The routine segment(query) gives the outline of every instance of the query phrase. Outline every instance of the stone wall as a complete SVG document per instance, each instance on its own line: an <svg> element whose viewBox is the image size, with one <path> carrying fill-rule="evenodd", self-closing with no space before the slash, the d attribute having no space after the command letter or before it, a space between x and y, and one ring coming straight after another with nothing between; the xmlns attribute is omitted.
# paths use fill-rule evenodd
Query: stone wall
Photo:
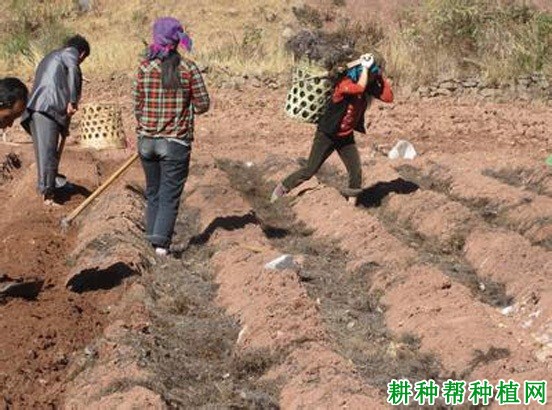
<svg viewBox="0 0 552 410"><path fill-rule="evenodd" d="M552 101L552 84L543 73L535 73L535 74L520 76L516 80L509 84L496 84L480 78L448 79L439 82L434 85L420 87L416 90L415 94L420 97L425 98L431 98L443 96L459 96L468 95L475 96L486 99L501 98L515 98L523 100L531 100L538 99Z"/></svg>

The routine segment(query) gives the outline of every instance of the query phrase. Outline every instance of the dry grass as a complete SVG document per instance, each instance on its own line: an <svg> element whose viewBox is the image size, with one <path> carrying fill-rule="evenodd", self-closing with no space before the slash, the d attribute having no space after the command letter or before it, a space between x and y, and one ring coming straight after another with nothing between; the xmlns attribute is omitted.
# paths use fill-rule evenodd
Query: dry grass
<svg viewBox="0 0 552 410"><path fill-rule="evenodd" d="M130 0L123 2L105 0L96 3L93 11L83 14L76 11L74 0L53 0L41 3L30 0L9 0L0 6L0 40L0 68L3 73L30 76L42 55L59 44L67 33L79 32L91 40L93 55L82 65L86 76L108 77L116 73L132 73L149 38L153 19L171 14L181 20L194 39L195 49L191 57L203 65L236 75L270 75L288 72L293 59L285 50L286 28L315 27L321 24L337 32L344 31L352 38L362 37L357 43L358 49L375 48L387 57L387 71L398 83L416 85L430 82L441 77L480 75L497 82L510 80L518 75L538 71L552 74L552 14L521 5L522 1L484 0L419 0L421 5L404 12L395 26L383 25L377 19L389 14L392 8L415 3L398 0L391 2L379 2L376 11L358 0L309 2L320 6L320 12L315 8L274 0L255 1L251 0L204 0L179 2L177 8L173 0ZM359 13L352 13L350 8L359 9ZM351 13L356 19L346 20Z"/></svg>
<svg viewBox="0 0 552 410"><path fill-rule="evenodd" d="M283 29L293 18L285 3L275 0L256 1L250 0L240 0L232 2L225 0L179 2L179 8L174 8L174 1L166 0L152 1L129 0L124 2L104 1L92 12L80 15L73 11L65 19L60 12L55 22L61 24L70 32L78 32L88 38L92 46L92 54L82 66L86 75L107 77L115 73L128 73L134 70L144 49L144 43L150 40L152 22L158 17L170 15L179 18L194 40L194 51L190 56L205 66L217 66L235 73L270 74L284 71L290 67L291 59L284 50ZM14 59L0 58L0 68L5 72L31 74L36 63L47 50L36 47L32 56L25 52ZM17 11L5 6L13 21L18 20ZM39 33L31 31L31 43L35 45ZM50 43L50 50L58 45L59 41ZM52 9L62 6L55 4L51 4ZM6 34L6 38L13 38L13 34ZM66 3L71 0L62 0Z"/></svg>
<svg viewBox="0 0 552 410"><path fill-rule="evenodd" d="M398 30L388 36L383 52L389 56L391 72L397 77L415 84L426 83L439 78L466 77L472 75L478 75L497 83L510 81L519 75L536 72L552 73L552 14L540 11L517 1L506 2L499 0L425 0L422 6L405 14Z"/></svg>

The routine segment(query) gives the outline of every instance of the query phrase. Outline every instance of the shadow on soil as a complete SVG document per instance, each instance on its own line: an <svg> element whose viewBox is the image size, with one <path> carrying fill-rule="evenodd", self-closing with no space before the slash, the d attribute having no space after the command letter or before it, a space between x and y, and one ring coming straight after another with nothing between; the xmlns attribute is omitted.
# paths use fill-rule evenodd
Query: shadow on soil
<svg viewBox="0 0 552 410"><path fill-rule="evenodd" d="M242 229L251 224L258 225L259 221L253 213L248 213L244 215L236 216L216 217L205 229L202 233L191 238L189 242L190 245L202 245L208 242L212 234L219 228L224 230L231 231Z"/></svg>
<svg viewBox="0 0 552 410"><path fill-rule="evenodd" d="M68 289L77 293L82 293L99 290L107 290L120 286L124 279L137 274L136 271L124 263L119 262L105 269L100 269L96 268L84 270L69 279L66 285Z"/></svg>
<svg viewBox="0 0 552 410"><path fill-rule="evenodd" d="M419 172L411 166L406 165L401 167L400 171L407 179L400 178L386 182L379 182L363 191L357 199L357 204L365 207L367 211L376 216L391 234L410 247L414 247L420 255L420 261L437 266L443 273L469 288L477 299L492 306L501 308L509 306L513 303L513 297L507 294L505 285L486 278L479 278L475 271L462 255L462 250L467 230L464 237L457 238L452 249L443 249L437 244L433 243L420 235L408 224L397 224L397 216L387 210L385 199L389 194L394 193L406 195L413 193L423 187L445 193L448 191L448 184L445 177L442 181L437 181L430 177L421 177ZM340 171L327 165L319 179L332 186L339 188L336 181L344 181L344 177ZM410 178L416 182L411 182Z"/></svg>
<svg viewBox="0 0 552 410"><path fill-rule="evenodd" d="M24 280L20 279L13 279L6 275L0 275L0 304L10 298L21 298L29 301L36 300L42 289L44 284L44 280L39 278L27 279Z"/></svg>
<svg viewBox="0 0 552 410"><path fill-rule="evenodd" d="M238 190L251 205L260 219L271 221L272 226L286 230L288 234L282 237L270 237L272 245L284 253L302 255L306 258L298 275L312 299L319 301L321 312L339 353L353 362L361 375L370 385L378 387L384 392L389 381L394 378L407 378L411 380L435 379L440 381L441 367L438 361L433 355L422 353L419 349L419 344L414 337L406 335L399 336L391 334L386 328L384 320L385 307L380 304L382 292L370 292L370 285L373 276L384 268L376 264L366 264L353 273L347 270L349 256L335 244L313 239L312 234L303 224L298 222L287 197L271 205L268 199L273 186L264 179L265 170L261 167L246 167L242 164L228 161L219 161L218 167L226 172L234 189Z"/></svg>
<svg viewBox="0 0 552 410"><path fill-rule="evenodd" d="M217 290L212 274L210 260L216 250L207 244L210 236L216 228L237 229L257 221L251 214L227 218L218 218L203 232L199 232L198 211L182 206L176 228L175 240L187 244L179 255L180 259L168 259L158 260L151 270L152 279L146 281L148 296L147 306L152 318L151 330L139 339L129 342L138 344L136 351L143 352L139 364L151 371L156 376L150 382L150 388L160 394L170 408L183 408L278 409L279 385L274 382L264 382L259 379L273 365L282 360L278 353L261 350L245 350L235 348L240 328L239 324L214 303Z"/></svg>
<svg viewBox="0 0 552 410"><path fill-rule="evenodd" d="M68 183L67 185L62 188L56 190L55 195L55 201L60 204L64 204L70 201L74 197L81 196L79 197L87 198L92 192L87 188L77 184L72 183Z"/></svg>
<svg viewBox="0 0 552 410"><path fill-rule="evenodd" d="M381 207L382 201L389 195L393 193L405 195L415 192L419 189L419 186L413 182L407 181L401 178L394 179L396 180L385 182L379 182L374 185L363 190L357 197L357 204L367 208Z"/></svg>
<svg viewBox="0 0 552 410"><path fill-rule="evenodd" d="M386 198L392 193L404 195L410 194L416 192L420 187L414 182L400 178L394 180L378 182L372 186L362 189L359 193L350 195L357 197L356 205L368 208L375 208L380 207ZM316 177L319 181L338 190L345 196L347 191L347 180L345 174L329 164L324 164L316 175ZM299 161L301 164L305 161Z"/></svg>
<svg viewBox="0 0 552 410"><path fill-rule="evenodd" d="M282 237L270 237L272 245L283 253L303 255L305 259L298 274L310 297L318 302L326 325L339 353L351 361L367 383L381 390L382 395L386 395L387 384L393 379L407 379L413 381L433 379L439 384L450 378L468 378L478 366L507 357L510 353L504 349L491 347L488 352L474 351L474 358L468 367L459 375L446 373L435 355L420 351L420 340L413 334L393 334L386 328L384 314L386 308L380 301L384 293L381 289L370 290L373 277L386 269L375 263L368 263L351 272L346 269L350 259L347 253L334 243L312 239L312 232L297 221L288 199L284 198L275 204L270 204L268 200L273 185L263 178L269 172L262 166L246 167L241 163L226 161L218 161L219 168L227 173L233 188L239 191L252 206L259 219L270 220L274 227L285 230L288 234ZM418 185L401 179L374 188L382 199L391 192L408 193L418 189ZM438 409L479 409L483 406L464 405L452 407L446 405L440 398L434 406L413 405L401 408ZM496 291L497 306L505 303L503 288ZM337 173L333 173L333 185L344 179Z"/></svg>

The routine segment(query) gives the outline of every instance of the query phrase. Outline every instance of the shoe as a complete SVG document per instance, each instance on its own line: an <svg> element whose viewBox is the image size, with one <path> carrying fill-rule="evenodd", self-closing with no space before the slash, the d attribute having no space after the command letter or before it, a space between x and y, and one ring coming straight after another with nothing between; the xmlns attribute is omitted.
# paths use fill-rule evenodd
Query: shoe
<svg viewBox="0 0 552 410"><path fill-rule="evenodd" d="M169 252L167 248L157 247L156 246L155 251L156 255L161 256L167 256Z"/></svg>
<svg viewBox="0 0 552 410"><path fill-rule="evenodd" d="M43 202L45 206L49 206L58 207L62 206L59 203L55 202L54 197L52 194L46 194L44 195L43 196Z"/></svg>
<svg viewBox="0 0 552 410"><path fill-rule="evenodd" d="M68 183L67 179L64 175L60 174L56 174L58 175L55 178L55 188L58 189L65 187Z"/></svg>
<svg viewBox="0 0 552 410"><path fill-rule="evenodd" d="M278 183L278 185L277 185L272 193L270 200L271 203L274 203L288 192L286 188L284 187L282 183Z"/></svg>

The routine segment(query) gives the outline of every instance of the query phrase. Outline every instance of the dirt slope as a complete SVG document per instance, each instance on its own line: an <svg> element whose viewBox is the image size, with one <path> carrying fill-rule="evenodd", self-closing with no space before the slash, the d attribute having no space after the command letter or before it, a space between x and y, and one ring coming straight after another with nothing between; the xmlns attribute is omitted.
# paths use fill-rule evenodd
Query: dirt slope
<svg viewBox="0 0 552 410"><path fill-rule="evenodd" d="M334 156L317 177L274 206L266 202L271 188L308 153L314 126L292 122L282 112L285 91L245 86L244 90L213 89L213 111L198 119L192 169L177 231L181 259L157 260L140 236L141 172L138 166L117 188L120 194L94 207L93 224L62 235L57 221L113 171L124 154L110 160L69 147L61 170L82 188L79 194L68 197L61 208L43 208L34 193L34 168L30 144L3 147L3 153L18 152L22 167L6 171L1 189L2 203L0 272L14 278L43 277L45 284L36 301L9 299L0 305L0 385L5 405L17 407L63 405L77 409L81 404L150 402L162 407L237 406L253 407L384 408L386 382L396 377L444 379L448 377L527 380L549 380L552 341L550 314L552 305L550 205L552 174L543 161L552 148L550 107L539 103L433 100L400 101L390 106L374 104L367 117L371 125L367 136L358 136L366 188L353 207L337 191L345 182L344 169ZM84 245L86 229L108 231L112 225L101 218L108 214L120 219L113 233L119 243L135 243L139 252L122 247L110 255L128 264L150 261L142 277L126 275L114 286L78 293L65 288L66 277L81 265L67 257ZM131 139L133 126L126 78L88 90L87 100L114 99L123 105L126 131ZM400 137L412 141L421 155L413 162L391 162L381 154ZM282 272L267 271L262 265L284 252L296 256L297 266ZM85 346L99 346L94 360L79 368ZM132 284L132 303L119 301ZM23 142L27 139L18 130L9 137ZM98 374L107 375L95 389Z"/></svg>

